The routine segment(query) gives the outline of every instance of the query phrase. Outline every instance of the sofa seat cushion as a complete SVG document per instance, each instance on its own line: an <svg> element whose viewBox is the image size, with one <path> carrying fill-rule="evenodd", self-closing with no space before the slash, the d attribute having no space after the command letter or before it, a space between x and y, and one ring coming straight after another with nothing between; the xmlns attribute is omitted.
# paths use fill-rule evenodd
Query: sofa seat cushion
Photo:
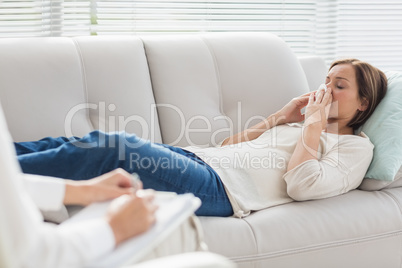
<svg viewBox="0 0 402 268"><path fill-rule="evenodd" d="M206 241L211 251L224 255L247 267L250 263L271 264L278 258L283 258L297 254L305 254L309 256L312 252L335 251L341 254L349 254L350 247L357 248L361 245L382 240L393 240L394 248L374 249L378 246L368 246L367 250L373 254L385 254L381 257L382 261L389 261L389 266L385 265L384 267L393 267L400 262L398 252L402 250L400 242L402 234L402 216L398 205L392 196L385 192L367 192L355 190L346 194L331 198L313 201L295 202L274 207L254 213L243 219L230 218L230 219L202 217L201 221L206 231ZM402 189L393 189L388 191L395 191L401 196ZM367 255L368 260L374 256ZM230 250L226 248L230 245Z"/></svg>

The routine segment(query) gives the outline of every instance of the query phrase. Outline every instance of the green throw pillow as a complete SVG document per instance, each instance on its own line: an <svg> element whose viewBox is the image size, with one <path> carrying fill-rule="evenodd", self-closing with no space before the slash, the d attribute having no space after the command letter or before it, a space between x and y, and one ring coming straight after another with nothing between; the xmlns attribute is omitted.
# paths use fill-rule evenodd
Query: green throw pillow
<svg viewBox="0 0 402 268"><path fill-rule="evenodd" d="M373 158L365 177L368 178L387 181L393 181L395 176L402 164L402 72L386 71L385 73L388 79L388 90L386 95L367 122L363 125L362 130L370 139L375 146Z"/></svg>

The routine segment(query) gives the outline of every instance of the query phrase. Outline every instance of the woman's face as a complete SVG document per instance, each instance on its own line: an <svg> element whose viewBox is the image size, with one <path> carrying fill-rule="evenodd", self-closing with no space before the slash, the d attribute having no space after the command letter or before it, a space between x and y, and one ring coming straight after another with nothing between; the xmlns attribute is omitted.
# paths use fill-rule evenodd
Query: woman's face
<svg viewBox="0 0 402 268"><path fill-rule="evenodd" d="M333 67L329 72L326 78L325 82L328 88L331 88L332 92L332 103L329 114L329 118L333 119L350 121L355 115L358 110L363 110L368 107L362 107L362 102L359 97L355 69L351 64L341 64Z"/></svg>

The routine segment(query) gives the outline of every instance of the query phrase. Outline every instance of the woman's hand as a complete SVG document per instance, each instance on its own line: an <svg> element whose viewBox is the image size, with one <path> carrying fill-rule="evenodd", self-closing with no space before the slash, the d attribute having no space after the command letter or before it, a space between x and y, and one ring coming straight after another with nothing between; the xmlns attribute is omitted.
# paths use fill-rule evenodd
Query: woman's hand
<svg viewBox="0 0 402 268"><path fill-rule="evenodd" d="M132 184L131 175L122 169L117 169L93 179L85 181L76 181L66 180L66 188L64 202L65 205L81 205L85 206L95 202L106 201L120 196L126 194L131 194L140 188L142 188L142 185L137 186L137 189L134 189Z"/></svg>
<svg viewBox="0 0 402 268"><path fill-rule="evenodd" d="M331 88L328 88L327 92L322 89L315 92L309 96L308 103L305 112L305 119L304 126L316 125L321 127L321 130L325 129L327 125L328 115L329 117L329 112L332 100Z"/></svg>
<svg viewBox="0 0 402 268"><path fill-rule="evenodd" d="M305 107L308 103L309 99L309 96L314 95L314 92L310 92L305 94L298 97L294 98L280 110L276 113L276 118L280 120L282 124L287 123L291 123L300 122L304 120L305 118L304 114L301 113L301 109Z"/></svg>
<svg viewBox="0 0 402 268"><path fill-rule="evenodd" d="M256 139L266 131L272 128L281 124L288 123L300 122L304 120L304 116L301 112L301 109L307 105L310 95L315 92L310 92L293 99L280 110L274 114L271 115L262 121L251 127L235 135L229 137L224 140L221 145L222 146L244 142L249 141Z"/></svg>
<svg viewBox="0 0 402 268"><path fill-rule="evenodd" d="M329 111L332 100L331 89L329 88L326 92L322 90L317 91L310 95L306 109L305 116L305 121L302 130L302 134L297 143L294 151L288 163L287 172L304 162L313 159L318 160L318 151L320 138L322 130L326 128Z"/></svg>
<svg viewBox="0 0 402 268"><path fill-rule="evenodd" d="M154 190L141 190L136 192L136 194L126 195L120 197L113 201L109 209L107 216L107 220L113 231L115 237L116 245L118 245L127 239L140 234L148 230L155 222L155 212L158 207L153 203L154 195Z"/></svg>

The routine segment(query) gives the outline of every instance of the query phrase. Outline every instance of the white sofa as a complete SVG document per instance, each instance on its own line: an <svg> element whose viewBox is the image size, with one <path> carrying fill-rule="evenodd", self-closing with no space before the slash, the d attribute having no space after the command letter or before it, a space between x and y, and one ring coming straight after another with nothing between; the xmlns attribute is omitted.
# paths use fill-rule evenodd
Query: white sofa
<svg viewBox="0 0 402 268"><path fill-rule="evenodd" d="M319 57L297 58L282 40L270 34L238 33L170 36L140 36L56 38L0 39L0 98L13 138L17 141L35 140L48 136L81 136L96 128L108 131L125 130L154 141L179 146L194 144L201 146L214 146L225 138L252 125L280 108L292 98L317 87L324 79L328 68ZM201 217L207 243L211 251L224 255L238 263L238 267L374 267L402 267L402 188L397 184L390 184L386 189L371 192L356 190L340 196L321 200L289 203L257 212L243 219L233 218Z"/></svg>

